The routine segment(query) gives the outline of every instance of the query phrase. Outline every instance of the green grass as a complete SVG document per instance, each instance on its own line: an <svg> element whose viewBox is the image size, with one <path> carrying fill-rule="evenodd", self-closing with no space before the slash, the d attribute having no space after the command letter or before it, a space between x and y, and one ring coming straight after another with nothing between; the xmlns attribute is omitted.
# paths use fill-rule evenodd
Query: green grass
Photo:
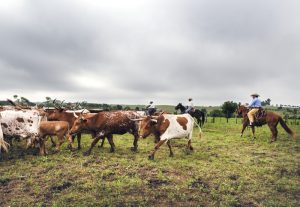
<svg viewBox="0 0 300 207"><path fill-rule="evenodd" d="M157 152L154 161L148 160L147 156L154 146L152 137L139 141L139 150L136 154L130 151L133 139L131 135L113 136L117 148L115 153L109 153L109 143L105 143L104 148L95 147L89 157L83 157L82 152L88 149L92 139L87 135L83 137L82 151L70 152L64 143L61 153L55 153L50 149L50 155L43 157L32 155L32 151L23 150L24 143L14 143L14 147L4 158L0 163L0 206L299 206L300 200L300 140L292 141L279 125L279 137L277 142L269 144L270 131L267 127L257 128L257 139L252 139L250 130L246 130L244 138L239 137L241 124L236 124L233 118L228 125L224 119L216 119L216 124L208 120L203 129L204 134L200 140L194 131L193 144L194 152L188 155L185 149L187 140L172 140L174 157L169 157L168 147L164 144ZM300 135L300 129L299 125L292 125L293 129Z"/></svg>

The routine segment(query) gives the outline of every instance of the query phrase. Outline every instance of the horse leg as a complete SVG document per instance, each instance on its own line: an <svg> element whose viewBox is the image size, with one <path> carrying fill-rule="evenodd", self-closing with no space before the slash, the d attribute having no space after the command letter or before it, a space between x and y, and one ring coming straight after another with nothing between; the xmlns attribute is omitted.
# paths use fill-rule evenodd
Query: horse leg
<svg viewBox="0 0 300 207"><path fill-rule="evenodd" d="M193 151L193 148L191 144L191 139L189 139L188 142L188 149L192 151Z"/></svg>
<svg viewBox="0 0 300 207"><path fill-rule="evenodd" d="M242 137L245 129L246 129L247 125L248 124L244 122L243 125L240 137Z"/></svg>
<svg viewBox="0 0 300 207"><path fill-rule="evenodd" d="M150 154L148 157L150 160L154 160L154 156L156 151L158 150L160 146L166 142L166 140L160 140L156 145L153 152L151 153Z"/></svg>
<svg viewBox="0 0 300 207"><path fill-rule="evenodd" d="M198 125L201 127L202 127L202 123L200 118L198 116L197 121Z"/></svg>
<svg viewBox="0 0 300 207"><path fill-rule="evenodd" d="M169 148L170 152L169 156L172 157L174 156L171 145L170 140L169 141L168 139L167 144Z"/></svg>
<svg viewBox="0 0 300 207"><path fill-rule="evenodd" d="M255 131L255 126L252 125L251 127L254 140L255 138L256 140Z"/></svg>
<svg viewBox="0 0 300 207"><path fill-rule="evenodd" d="M270 142L271 143L275 141L276 141L278 133L277 127L272 124L268 124L268 125L270 129L272 134Z"/></svg>

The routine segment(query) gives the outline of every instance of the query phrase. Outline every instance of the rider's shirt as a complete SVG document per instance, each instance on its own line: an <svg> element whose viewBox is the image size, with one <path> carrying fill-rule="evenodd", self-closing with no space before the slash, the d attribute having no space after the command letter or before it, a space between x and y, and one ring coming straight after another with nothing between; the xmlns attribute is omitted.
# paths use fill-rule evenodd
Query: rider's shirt
<svg viewBox="0 0 300 207"><path fill-rule="evenodd" d="M194 108L194 105L192 101L189 101L187 105L189 108Z"/></svg>
<svg viewBox="0 0 300 207"><path fill-rule="evenodd" d="M151 104L150 104L146 107L149 108L155 108L155 105L153 103Z"/></svg>
<svg viewBox="0 0 300 207"><path fill-rule="evenodd" d="M257 97L253 99L249 105L250 108L257 108L261 107L261 103L260 99L258 99Z"/></svg>

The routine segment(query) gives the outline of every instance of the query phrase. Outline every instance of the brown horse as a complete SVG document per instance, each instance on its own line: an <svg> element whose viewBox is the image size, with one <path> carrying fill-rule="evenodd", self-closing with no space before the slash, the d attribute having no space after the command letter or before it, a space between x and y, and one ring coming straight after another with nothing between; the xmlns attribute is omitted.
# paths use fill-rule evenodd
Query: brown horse
<svg viewBox="0 0 300 207"><path fill-rule="evenodd" d="M265 115L258 120L254 120L259 122L260 125L268 124L269 127L272 133L272 136L270 142L276 141L278 133L277 126L279 122L281 125L288 134L294 139L296 138L296 136L294 132L288 127L280 115L276 113L270 111L266 111ZM241 133L241 138L243 135L243 133L245 129L249 124L249 120L247 114L249 111L249 109L245 106L240 104L237 110L237 114L242 116L243 118L243 125ZM255 124L252 127L251 125L252 132L255 139L255 127L254 129Z"/></svg>

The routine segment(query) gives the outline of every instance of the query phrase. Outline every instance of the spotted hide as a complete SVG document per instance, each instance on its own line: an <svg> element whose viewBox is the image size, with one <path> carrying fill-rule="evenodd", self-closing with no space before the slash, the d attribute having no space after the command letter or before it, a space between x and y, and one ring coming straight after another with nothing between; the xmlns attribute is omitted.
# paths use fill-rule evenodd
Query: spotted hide
<svg viewBox="0 0 300 207"><path fill-rule="evenodd" d="M83 154L89 155L92 149L100 139L106 137L111 145L111 152L115 151L115 145L113 141L113 134L124 134L128 132L134 135L134 139L132 151L136 151L138 146L137 144L138 140L138 122L131 119L140 118L139 114L133 111L112 111L110 112L100 112L94 115L80 115L74 123L70 131L70 134L74 134L79 133L83 131L88 131L96 134L96 138L93 141L88 151Z"/></svg>
<svg viewBox="0 0 300 207"><path fill-rule="evenodd" d="M191 143L193 128L195 122L193 118L189 114L177 115L163 114L157 117L151 117L149 116L141 120L139 133L141 138L147 138L150 134L154 134L160 141L155 145L154 151L149 155L149 159L154 159L154 155L160 146L166 142L169 148L170 152L170 156L173 156L173 152L171 147L170 140L176 138L188 138L188 144L187 146L189 150L193 150ZM200 131L201 133L201 128Z"/></svg>
<svg viewBox="0 0 300 207"><path fill-rule="evenodd" d="M27 146L30 146L35 139L38 138L39 132L39 127L40 123L44 116L40 116L39 111L37 110L2 110L4 111L0 111L0 117L1 128L2 132L0 132L0 139L4 140L3 139L3 135L6 137L10 138L15 137L19 137L23 139L27 139Z"/></svg>

